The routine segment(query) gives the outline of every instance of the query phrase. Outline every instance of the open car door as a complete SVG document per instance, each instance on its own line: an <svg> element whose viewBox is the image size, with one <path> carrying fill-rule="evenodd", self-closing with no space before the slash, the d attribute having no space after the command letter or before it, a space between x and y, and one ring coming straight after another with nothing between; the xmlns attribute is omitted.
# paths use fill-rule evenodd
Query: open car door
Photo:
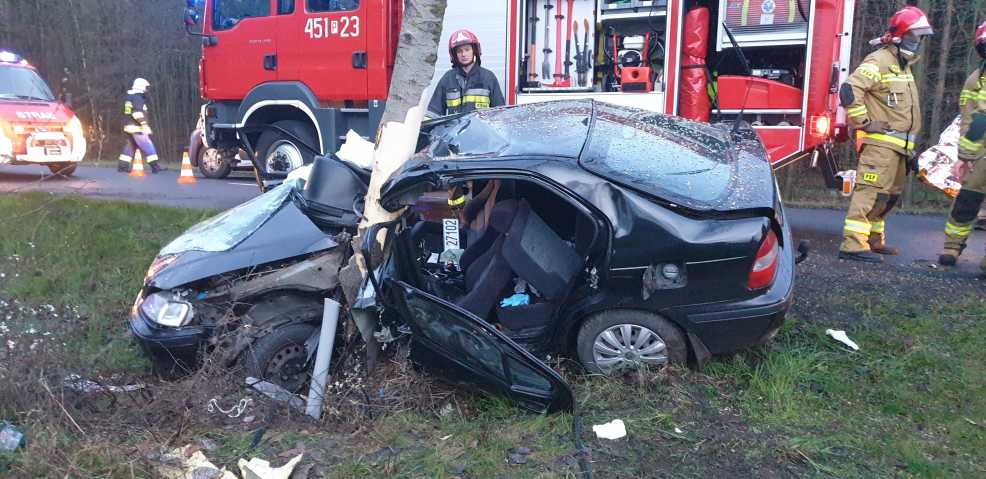
<svg viewBox="0 0 986 479"><path fill-rule="evenodd" d="M401 281L389 279L386 289L399 306L400 312L412 329L412 359L433 374L455 383L479 387L490 393L506 395L523 408L539 413L573 410L574 396L569 386L558 373L498 331L492 325L463 309Z"/></svg>

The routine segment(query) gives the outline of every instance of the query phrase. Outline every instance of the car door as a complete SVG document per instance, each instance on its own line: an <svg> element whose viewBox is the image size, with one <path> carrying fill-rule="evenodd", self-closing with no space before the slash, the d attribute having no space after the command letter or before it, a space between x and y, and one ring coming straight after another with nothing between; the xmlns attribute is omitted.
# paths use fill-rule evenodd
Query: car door
<svg viewBox="0 0 986 479"><path fill-rule="evenodd" d="M488 392L507 396L523 408L537 413L573 410L574 396L569 386L558 373L498 331L490 324L463 309L401 281L388 278L385 289L396 303L399 311L412 330L412 359L431 373L454 383L479 387Z"/></svg>

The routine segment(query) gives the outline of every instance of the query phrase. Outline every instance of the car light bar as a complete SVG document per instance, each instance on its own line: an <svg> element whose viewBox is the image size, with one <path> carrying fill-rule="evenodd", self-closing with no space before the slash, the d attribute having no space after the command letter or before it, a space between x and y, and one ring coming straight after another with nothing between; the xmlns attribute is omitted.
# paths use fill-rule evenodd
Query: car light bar
<svg viewBox="0 0 986 479"><path fill-rule="evenodd" d="M5 63L19 63L23 61L22 57L9 51L0 51L0 62Z"/></svg>

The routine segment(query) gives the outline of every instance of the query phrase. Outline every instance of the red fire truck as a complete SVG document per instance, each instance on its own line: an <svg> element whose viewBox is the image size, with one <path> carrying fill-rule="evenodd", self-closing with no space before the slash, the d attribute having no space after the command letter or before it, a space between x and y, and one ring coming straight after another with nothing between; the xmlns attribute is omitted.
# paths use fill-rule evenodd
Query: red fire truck
<svg viewBox="0 0 986 479"><path fill-rule="evenodd" d="M82 124L66 103L57 98L33 66L19 55L9 51L0 50L0 164L23 165L46 165L52 173L68 176L73 174L85 155L87 146Z"/></svg>
<svg viewBox="0 0 986 479"><path fill-rule="evenodd" d="M455 28L471 28L483 42L483 66L497 74L510 104L577 98L589 98L704 121L732 120L741 116L758 130L776 169L805 158L825 158L835 138L845 138L845 113L838 105L837 90L848 74L854 0L506 0L502 2L449 1L435 75L436 80L448 67L444 41ZM203 11L201 76L205 141L231 157L241 147L253 156L260 178L276 178L310 160L315 155L335 151L348 129L372 137L386 102L404 3L398 0L206 0ZM188 28L198 23L199 14L193 7L185 14Z"/></svg>

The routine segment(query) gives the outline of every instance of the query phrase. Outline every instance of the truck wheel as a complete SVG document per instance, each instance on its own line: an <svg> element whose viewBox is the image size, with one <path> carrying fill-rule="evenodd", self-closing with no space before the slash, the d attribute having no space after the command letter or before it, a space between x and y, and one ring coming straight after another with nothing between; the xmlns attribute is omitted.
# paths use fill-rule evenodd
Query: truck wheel
<svg viewBox="0 0 986 479"><path fill-rule="evenodd" d="M76 170L77 166L77 163L51 163L47 165L52 174L57 175L66 176L72 176Z"/></svg>
<svg viewBox="0 0 986 479"><path fill-rule="evenodd" d="M224 158L217 148L199 148L197 161L198 169L203 176L213 179L221 179L225 178L229 175L236 160L235 157L231 158Z"/></svg>
<svg viewBox="0 0 986 479"><path fill-rule="evenodd" d="M269 128L264 130L259 137L256 150L260 156L260 163L266 170L268 174L276 174L285 175L289 172L313 161L315 154L310 148L299 144L297 140L284 134L279 128L289 132L305 144L317 149L320 146L316 142L314 129L307 123L296 120L284 120L273 123L276 128Z"/></svg>
<svg viewBox="0 0 986 479"><path fill-rule="evenodd" d="M659 316L641 311L627 310L613 310L598 313L588 318L581 326L577 340L577 353L580 361L590 373L609 374L644 366L660 366L670 363L685 363L687 359L687 346L683 335L675 325Z"/></svg>
<svg viewBox="0 0 986 479"><path fill-rule="evenodd" d="M277 384L292 392L299 392L309 379L307 367L308 355L306 342L315 332L317 328L309 324L295 323L280 327L259 339L243 353L242 361L246 373L250 376Z"/></svg>

